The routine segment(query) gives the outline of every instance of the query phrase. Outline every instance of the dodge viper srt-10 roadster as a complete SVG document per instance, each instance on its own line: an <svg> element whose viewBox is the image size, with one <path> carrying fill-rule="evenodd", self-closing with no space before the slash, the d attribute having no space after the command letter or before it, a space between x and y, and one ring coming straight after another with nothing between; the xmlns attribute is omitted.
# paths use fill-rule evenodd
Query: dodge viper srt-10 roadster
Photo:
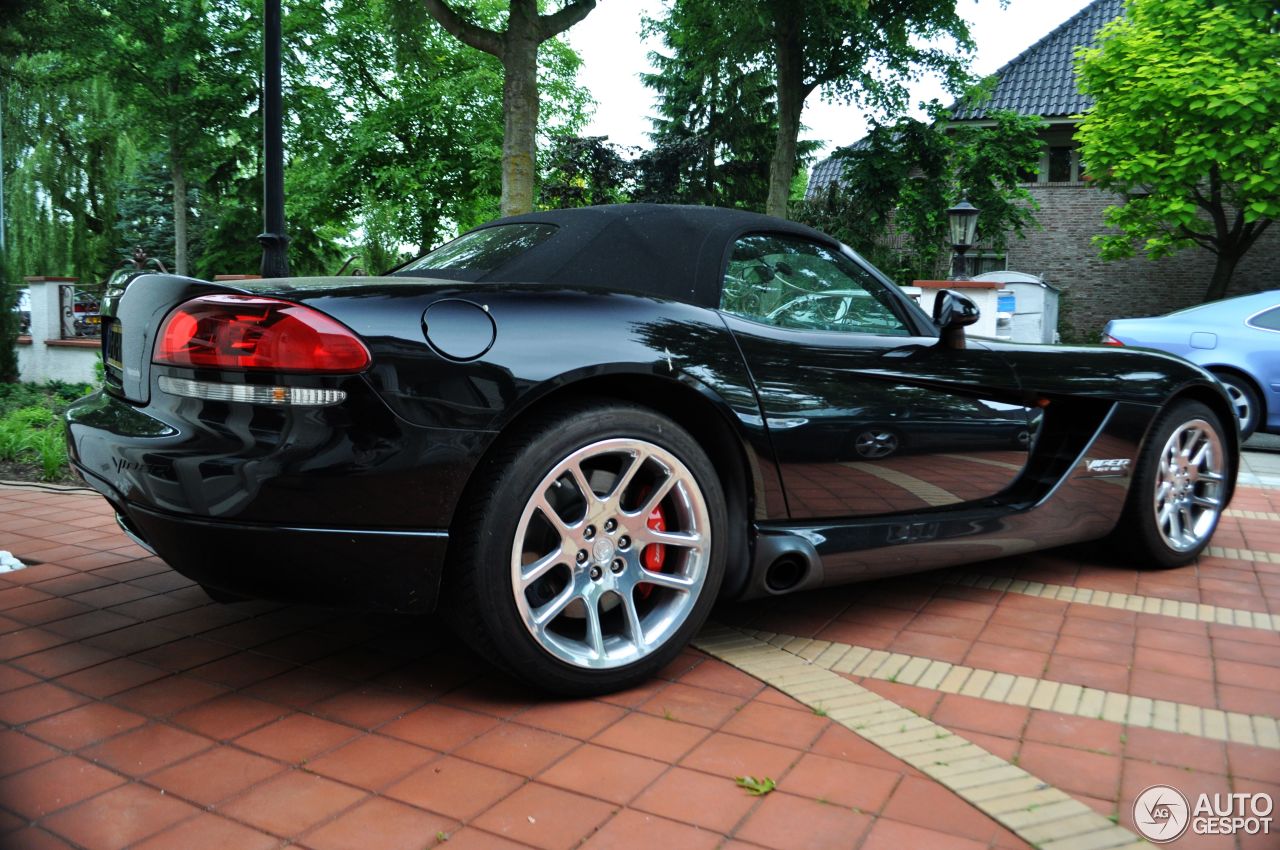
<svg viewBox="0 0 1280 850"><path fill-rule="evenodd" d="M437 612L487 659L543 688L576 695L634 685L667 663L692 638L717 600L752 599L984 560L1113 535L1134 550L1140 567L1188 564L1205 548L1234 489L1239 437L1231 401L1215 376L1177 357L1122 348L1019 345L964 337L978 312L959 292L940 292L929 314L851 250L817 231L778 219L716 208L624 205L527 214L486 224L381 277L296 278L215 283L164 274L137 275L103 305L105 389L76 403L66 415L73 468L112 504L126 533L220 600L248 596L407 612Z"/></svg>

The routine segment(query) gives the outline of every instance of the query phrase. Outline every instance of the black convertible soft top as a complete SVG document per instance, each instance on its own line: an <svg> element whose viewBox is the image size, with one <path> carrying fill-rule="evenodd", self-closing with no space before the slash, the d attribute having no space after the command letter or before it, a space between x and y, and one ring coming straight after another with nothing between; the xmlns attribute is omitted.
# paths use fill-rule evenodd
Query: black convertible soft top
<svg viewBox="0 0 1280 850"><path fill-rule="evenodd" d="M556 225L556 234L504 264L473 279L485 282L533 282L565 286L606 287L651 294L711 306L718 304L720 278L734 241L744 233L761 232L793 234L832 246L831 238L803 225L755 213L715 207L648 204L621 204L537 212L495 220L477 229L524 222ZM412 275L432 275L431 269L417 269Z"/></svg>

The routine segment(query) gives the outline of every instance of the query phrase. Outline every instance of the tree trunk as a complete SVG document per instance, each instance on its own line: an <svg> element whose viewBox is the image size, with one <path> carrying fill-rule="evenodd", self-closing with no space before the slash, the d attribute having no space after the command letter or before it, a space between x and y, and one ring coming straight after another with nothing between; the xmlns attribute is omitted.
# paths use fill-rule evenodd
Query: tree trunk
<svg viewBox="0 0 1280 850"><path fill-rule="evenodd" d="M170 148L170 160L173 189L174 223L175 254L174 259L174 274L185 276L189 274L187 253L188 227L187 184L183 167L176 143L171 141Z"/></svg>
<svg viewBox="0 0 1280 850"><path fill-rule="evenodd" d="M1236 267L1241 257L1240 253L1235 250L1220 250L1216 255L1215 267L1203 300L1207 302L1221 299L1225 297Z"/></svg>
<svg viewBox="0 0 1280 850"><path fill-rule="evenodd" d="M778 123L775 147L770 166L769 185L766 214L787 218L791 187L796 165L796 155L801 113L806 95L803 78L803 57L798 20L793 17L778 21L775 33L775 59L777 79Z"/></svg>
<svg viewBox="0 0 1280 850"><path fill-rule="evenodd" d="M540 38L536 2L512 2L508 28L505 34L502 59L504 70L504 128L501 205L502 216L532 212L536 164L536 137L539 109L537 83L537 55Z"/></svg>

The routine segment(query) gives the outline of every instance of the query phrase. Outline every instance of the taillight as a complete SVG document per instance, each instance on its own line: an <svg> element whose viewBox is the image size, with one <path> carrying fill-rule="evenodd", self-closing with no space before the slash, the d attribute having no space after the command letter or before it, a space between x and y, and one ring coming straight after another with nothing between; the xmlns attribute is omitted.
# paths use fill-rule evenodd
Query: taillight
<svg viewBox="0 0 1280 850"><path fill-rule="evenodd" d="M352 331L323 313L306 306L264 297L226 294L203 296L179 305L164 321L157 339L153 362L195 368L287 372L350 373L364 370L372 360L367 348Z"/></svg>
<svg viewBox="0 0 1280 850"><path fill-rule="evenodd" d="M1102 336L1101 343L1104 345L1122 347L1125 345L1122 341L1108 334L1103 333Z"/></svg>

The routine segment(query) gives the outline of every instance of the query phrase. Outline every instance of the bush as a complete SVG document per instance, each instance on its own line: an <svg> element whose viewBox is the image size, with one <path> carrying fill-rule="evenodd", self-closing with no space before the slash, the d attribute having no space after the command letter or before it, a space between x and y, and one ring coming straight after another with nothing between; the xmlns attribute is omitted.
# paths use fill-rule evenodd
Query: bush
<svg viewBox="0 0 1280 850"><path fill-rule="evenodd" d="M44 384L0 383L0 461L19 465L32 476L47 481L57 481L68 477L65 431L62 415L73 401L93 391L90 385L54 381Z"/></svg>

